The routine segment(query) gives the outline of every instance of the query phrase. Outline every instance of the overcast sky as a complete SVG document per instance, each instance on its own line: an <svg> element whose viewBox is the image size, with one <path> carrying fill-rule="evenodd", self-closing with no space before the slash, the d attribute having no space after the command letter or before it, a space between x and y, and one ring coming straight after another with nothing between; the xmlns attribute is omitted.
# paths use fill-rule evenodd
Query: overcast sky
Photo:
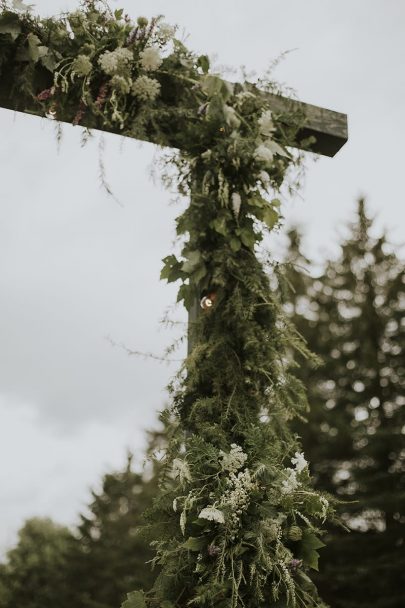
<svg viewBox="0 0 405 608"><path fill-rule="evenodd" d="M168 310L171 318L184 323L185 312L172 306L177 288L158 283L161 259L171 251L174 237L173 221L180 209L170 204L171 195L149 177L156 160L154 146L105 135L104 161L110 183L122 206L103 194L98 181L98 137L82 150L79 129L65 126L62 144L58 152L53 124L48 121L0 110L0 477L1 499L0 552L14 542L16 531L26 517L45 514L71 524L103 472L123 464L127 446L141 455L145 430L154 424L156 412L166 401L165 385L179 364L166 365L128 355L108 339L136 350L160 354L179 333L164 328L160 322ZM405 210L403 197L405 108L405 3L401 0L207 0L198 3L182 0L121 0L110 5L125 8L132 16L162 14L189 33L188 44L197 51L216 56L217 63L263 73L271 60L286 50L295 49L277 69L274 77L296 89L302 100L349 114L349 141L334 159L308 160L307 180L301 198L283 205L286 222L302 221L306 229L306 248L310 256L321 260L325 251L334 252L333 243L352 213L356 197L366 194L380 230L388 228L393 242L405 242ZM37 0L36 9L42 16L79 7L76 0ZM174 357L183 357L182 347Z"/></svg>

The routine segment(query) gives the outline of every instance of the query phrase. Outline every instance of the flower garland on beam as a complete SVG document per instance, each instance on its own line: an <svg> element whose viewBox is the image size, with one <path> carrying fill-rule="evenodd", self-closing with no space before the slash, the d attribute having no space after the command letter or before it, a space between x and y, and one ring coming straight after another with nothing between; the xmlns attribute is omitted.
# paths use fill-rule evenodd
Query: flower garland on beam
<svg viewBox="0 0 405 608"><path fill-rule="evenodd" d="M306 410L305 390L292 373L291 350L307 351L299 336L283 317L269 281L269 267L260 258L257 247L264 235L280 223L280 204L277 195L289 169L298 165L302 159L292 152L303 117L292 114L273 114L263 94L249 83L230 84L211 71L208 57L194 55L176 36L176 29L158 19L139 18L135 24L120 9L113 12L105 4L87 0L80 10L54 19L38 19L18 0L11 5L3 0L0 16L0 75L3 95L15 101L15 106L88 128L98 128L180 149L171 156L176 167L179 193L190 197L190 205L177 220L177 234L184 240L181 255L165 257L161 278L180 282L178 299L189 309L202 296L204 309L192 328L194 348L170 388L173 402L164 415L172 420L172 436L165 456L166 466L155 507L148 517L159 572L152 590L131 592L124 608L180 608L194 605L228 608L265 606L307 608L324 607L308 575L310 568L317 569L324 521L334 518L334 500L313 490L308 465L287 422ZM275 92L275 84L261 81L261 89Z"/></svg>

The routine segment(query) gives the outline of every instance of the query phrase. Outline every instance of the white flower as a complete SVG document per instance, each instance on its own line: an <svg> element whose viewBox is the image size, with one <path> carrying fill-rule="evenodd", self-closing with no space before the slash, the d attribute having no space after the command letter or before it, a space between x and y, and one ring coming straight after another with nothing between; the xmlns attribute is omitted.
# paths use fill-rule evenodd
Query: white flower
<svg viewBox="0 0 405 608"><path fill-rule="evenodd" d="M241 122L239 118L237 116L236 111L232 107L225 104L223 107L223 111L225 120L228 125L234 129L239 127Z"/></svg>
<svg viewBox="0 0 405 608"><path fill-rule="evenodd" d="M299 487L300 483L297 478L297 472L294 470L289 468L285 471L287 471L287 479L283 480L281 490L283 494L290 494L292 493Z"/></svg>
<svg viewBox="0 0 405 608"><path fill-rule="evenodd" d="M110 75L121 74L127 70L133 60L133 53L129 50L125 48L120 47L112 51L107 51L102 54L99 58L99 64L101 68L106 74Z"/></svg>
<svg viewBox="0 0 405 608"><path fill-rule="evenodd" d="M142 67L147 71L154 71L158 69L162 63L162 59L157 48L149 47L145 49L140 53Z"/></svg>
<svg viewBox="0 0 405 608"><path fill-rule="evenodd" d="M214 507L207 507L203 509L202 510L198 516L199 518L208 520L223 524L225 523L225 520L223 512L218 509Z"/></svg>
<svg viewBox="0 0 405 608"><path fill-rule="evenodd" d="M274 155L272 151L264 144L262 142L256 149L254 155L257 160L262 161L267 163L271 163L273 161Z"/></svg>
<svg viewBox="0 0 405 608"><path fill-rule="evenodd" d="M180 482L182 483L185 481L191 481L191 476L189 468L187 463L181 459L175 458L173 462L173 472L175 476L180 478Z"/></svg>
<svg viewBox="0 0 405 608"><path fill-rule="evenodd" d="M273 133L275 129L274 124L272 118L272 114L270 110L266 110L268 111L263 112L261 116L258 121L259 129L260 133L266 137L270 137L272 133Z"/></svg>
<svg viewBox="0 0 405 608"><path fill-rule="evenodd" d="M325 497L321 496L320 495L319 500L321 504L321 513L322 521L324 522L326 519L329 506L329 502Z"/></svg>
<svg viewBox="0 0 405 608"><path fill-rule="evenodd" d="M158 35L166 41L170 40L174 36L176 28L167 23L161 23L158 28Z"/></svg>
<svg viewBox="0 0 405 608"><path fill-rule="evenodd" d="M234 473L243 467L247 459L247 455L245 454L240 446L236 444L231 444L231 449L229 453L226 453L222 451L220 452L222 459L222 465L223 469ZM234 197L235 195L237 205L238 203L240 208L241 201L239 193L233 193L232 198L232 204L235 213L234 202Z"/></svg>
<svg viewBox="0 0 405 608"><path fill-rule="evenodd" d="M269 186L270 178L267 172L263 170L261 170L259 174L259 178L262 182L265 187Z"/></svg>
<svg viewBox="0 0 405 608"><path fill-rule="evenodd" d="M72 73L76 74L80 76L88 76L92 70L92 64L89 58L85 55L82 54L77 56L77 58L73 61L72 66Z"/></svg>
<svg viewBox="0 0 405 608"><path fill-rule="evenodd" d="M132 83L131 79L118 75L114 75L110 82L112 87L120 92L124 94L129 94L130 92Z"/></svg>
<svg viewBox="0 0 405 608"><path fill-rule="evenodd" d="M295 467L296 472L299 473L303 471L308 465L308 463L305 458L303 453L301 452L296 452L291 460L292 463Z"/></svg>
<svg viewBox="0 0 405 608"><path fill-rule="evenodd" d="M174 513L175 512L177 512L177 499L176 497L173 501L172 505Z"/></svg>
<svg viewBox="0 0 405 608"><path fill-rule="evenodd" d="M139 76L135 81L132 87L132 93L142 101L152 101L156 99L160 92L161 85L157 80L150 78L146 76Z"/></svg>
<svg viewBox="0 0 405 608"><path fill-rule="evenodd" d="M241 205L241 197L239 193L235 192L231 194L231 200L232 208L235 218L238 218Z"/></svg>
<svg viewBox="0 0 405 608"><path fill-rule="evenodd" d="M180 519L179 524L183 535L185 534L185 530L187 519L186 513L187 512L183 511L180 516Z"/></svg>

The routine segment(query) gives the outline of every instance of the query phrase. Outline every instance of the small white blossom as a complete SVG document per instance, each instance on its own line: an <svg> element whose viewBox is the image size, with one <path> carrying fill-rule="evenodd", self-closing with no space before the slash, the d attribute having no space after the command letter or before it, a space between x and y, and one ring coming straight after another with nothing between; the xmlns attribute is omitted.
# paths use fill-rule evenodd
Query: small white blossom
<svg viewBox="0 0 405 608"><path fill-rule="evenodd" d="M225 523L225 520L224 515L222 511L214 507L207 507L203 509L202 510L198 516L199 518L208 520L223 524Z"/></svg>
<svg viewBox="0 0 405 608"><path fill-rule="evenodd" d="M261 170L259 174L259 178L262 182L265 187L267 187L268 186L270 182L270 178L268 173L266 171L262 170Z"/></svg>
<svg viewBox="0 0 405 608"><path fill-rule="evenodd" d="M130 92L132 83L131 79L118 75L114 75L110 82L113 88L120 92L124 94L129 94Z"/></svg>
<svg viewBox="0 0 405 608"><path fill-rule="evenodd" d="M291 460L292 463L295 467L295 469L297 473L301 473L308 465L308 463L305 458L303 453L301 452L296 452Z"/></svg>
<svg viewBox="0 0 405 608"><path fill-rule="evenodd" d="M245 454L240 446L236 444L231 444L231 449L229 453L226 453L222 451L220 452L222 459L222 465L223 469L234 473L243 467L247 459L247 455ZM239 204L239 208L241 203L240 196L237 192L232 195L232 206L234 203L234 196L239 197ZM236 211L233 205L234 212Z"/></svg>
<svg viewBox="0 0 405 608"><path fill-rule="evenodd" d="M234 213L235 218L238 218L242 201L241 200L240 194L235 192L236 193L232 193L231 200L233 213Z"/></svg>
<svg viewBox="0 0 405 608"><path fill-rule="evenodd" d="M281 490L283 494L290 494L292 493L299 487L300 483L297 478L297 472L294 470L289 468L285 471L287 471L287 479L283 480Z"/></svg>
<svg viewBox="0 0 405 608"><path fill-rule="evenodd" d="M132 87L132 93L139 99L143 101L152 101L156 99L160 92L161 85L157 80L150 78L146 76L139 76L135 81Z"/></svg>
<svg viewBox="0 0 405 608"><path fill-rule="evenodd" d="M174 37L176 29L175 27L167 23L161 23L158 28L158 36L166 41L167 41Z"/></svg>
<svg viewBox="0 0 405 608"><path fill-rule="evenodd" d="M191 481L191 476L189 468L187 463L179 458L175 458L173 462L173 472L176 477L179 477L181 483L184 483L186 481Z"/></svg>
<svg viewBox="0 0 405 608"><path fill-rule="evenodd" d="M149 47L145 49L140 53L142 67L147 71L154 71L158 69L162 63L162 59L160 55L159 50L153 47Z"/></svg>
<svg viewBox="0 0 405 608"><path fill-rule="evenodd" d="M322 509L321 508L321 513L322 521L324 522L326 519L329 506L329 502L325 497L321 496L320 495L319 499Z"/></svg>
<svg viewBox="0 0 405 608"><path fill-rule="evenodd" d="M186 513L187 512L183 511L180 516L180 519L179 524L183 535L185 535L185 530L187 519Z"/></svg>
<svg viewBox="0 0 405 608"><path fill-rule="evenodd" d="M107 74L112 76L116 74L121 74L127 70L133 60L133 53L129 50L125 48L120 47L112 51L107 51L102 54L99 58L99 64L102 70Z"/></svg>
<svg viewBox="0 0 405 608"><path fill-rule="evenodd" d="M244 472L240 471L237 475L233 472L231 472L227 481L229 487L224 493L219 504L230 511L230 524L233 531L235 534L240 526L241 521L241 517L248 508L250 503L250 495L257 487L256 482L252 481L251 475L249 470L245 468ZM234 444L232 445L239 447Z"/></svg>
<svg viewBox="0 0 405 608"><path fill-rule="evenodd" d="M274 155L272 151L264 144L262 142L256 149L254 155L257 160L262 161L267 163L271 163L273 161Z"/></svg>
<svg viewBox="0 0 405 608"><path fill-rule="evenodd" d="M85 55L81 54L76 57L72 64L72 73L76 74L79 76L88 76L92 70L92 64L89 58Z"/></svg>
<svg viewBox="0 0 405 608"><path fill-rule="evenodd" d="M175 512L177 512L177 499L176 497L173 501L172 505L174 513Z"/></svg>
<svg viewBox="0 0 405 608"><path fill-rule="evenodd" d="M272 118L272 114L270 110L266 110L261 116L258 121L259 129L260 133L266 137L270 137L272 133L273 133L275 129L274 124Z"/></svg>

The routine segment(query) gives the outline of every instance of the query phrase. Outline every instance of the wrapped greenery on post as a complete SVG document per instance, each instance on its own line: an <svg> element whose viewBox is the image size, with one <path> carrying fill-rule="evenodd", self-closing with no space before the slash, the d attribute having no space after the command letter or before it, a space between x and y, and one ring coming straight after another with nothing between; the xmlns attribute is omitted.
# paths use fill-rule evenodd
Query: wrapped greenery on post
<svg viewBox="0 0 405 608"><path fill-rule="evenodd" d="M52 20L33 17L21 2L4 3L0 19L0 60L1 96L13 100L13 107L72 123L116 132L180 149L171 159L177 171L179 193L190 197L190 205L177 221L177 232L183 244L180 258L170 254L165 260L161 278L180 282L179 299L189 309L204 293L211 300L192 327L193 349L171 387L171 415L175 417L177 428L167 450L160 495L149 518L160 572L151 591L130 593L124 608L201 606L230 607L323 607L307 573L318 566L321 526L335 515L331 498L313 490L307 462L287 424L306 410L305 390L290 371L291 349L307 352L302 340L282 315L269 284L270 264L265 264L257 248L266 232L278 225L280 217L278 193L289 169L298 166L302 158L291 152L304 117L291 113L272 113L264 95L248 83L230 84L211 72L207 56L195 56L175 35L175 29L158 19L132 21L120 10L113 12L103 3L86 1L80 10ZM275 84L260 80L262 90L277 92Z"/></svg>

